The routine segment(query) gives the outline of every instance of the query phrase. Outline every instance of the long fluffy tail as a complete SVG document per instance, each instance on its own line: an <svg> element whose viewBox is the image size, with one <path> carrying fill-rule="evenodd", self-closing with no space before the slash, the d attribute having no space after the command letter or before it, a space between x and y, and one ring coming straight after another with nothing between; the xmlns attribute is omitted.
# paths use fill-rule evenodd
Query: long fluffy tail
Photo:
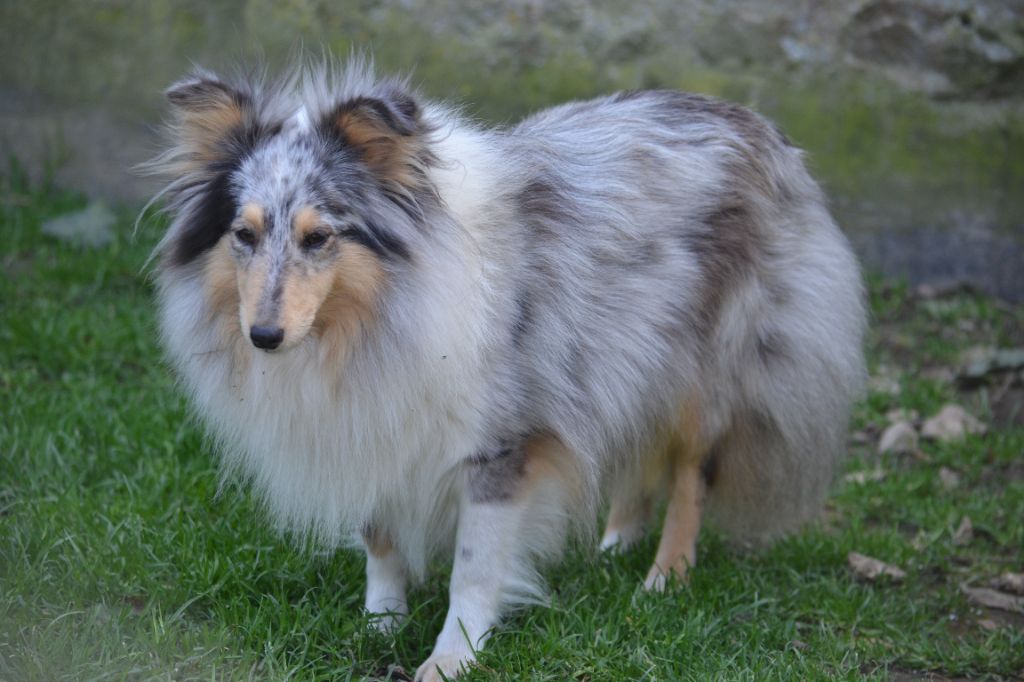
<svg viewBox="0 0 1024 682"><path fill-rule="evenodd" d="M734 426L713 448L707 469L711 483L707 498L707 512L712 523L723 528L735 539L746 541L764 541L793 530L819 513L844 451L845 419L836 424L805 424L786 430L763 415L749 414L740 416Z"/></svg>
<svg viewBox="0 0 1024 682"><path fill-rule="evenodd" d="M841 253L833 272L835 277L774 318L774 349L747 350L745 361L732 373L729 428L715 441L707 470L713 479L707 498L707 511L710 518L738 538L751 539L777 536L818 515L844 453L851 404L861 395L866 373L861 348L864 318L860 289L851 260Z"/></svg>

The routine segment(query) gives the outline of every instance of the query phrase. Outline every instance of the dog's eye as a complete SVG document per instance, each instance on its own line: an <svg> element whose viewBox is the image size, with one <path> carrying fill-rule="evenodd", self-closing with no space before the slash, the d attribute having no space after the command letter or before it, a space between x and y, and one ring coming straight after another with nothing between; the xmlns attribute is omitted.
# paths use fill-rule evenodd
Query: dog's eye
<svg viewBox="0 0 1024 682"><path fill-rule="evenodd" d="M321 248L327 241L329 237L329 233L325 230L316 230L309 233L302 239L301 245L304 250L315 250Z"/></svg>
<svg viewBox="0 0 1024 682"><path fill-rule="evenodd" d="M234 235L238 241L247 246L254 246L257 240L255 232L251 229L243 227L235 230Z"/></svg>

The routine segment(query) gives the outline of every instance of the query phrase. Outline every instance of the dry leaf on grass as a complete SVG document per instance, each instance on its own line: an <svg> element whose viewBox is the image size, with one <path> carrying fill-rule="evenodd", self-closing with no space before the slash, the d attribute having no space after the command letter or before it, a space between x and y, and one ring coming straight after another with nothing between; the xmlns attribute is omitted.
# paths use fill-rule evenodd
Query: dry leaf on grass
<svg viewBox="0 0 1024 682"><path fill-rule="evenodd" d="M970 601L979 605L1000 610L1024 613L1024 597L1019 597L996 590L987 588L976 588L962 585L961 589Z"/></svg>
<svg viewBox="0 0 1024 682"><path fill-rule="evenodd" d="M1024 573L1013 573L1007 572L996 578L991 581L992 587L1003 591L1020 595L1024 595Z"/></svg>
<svg viewBox="0 0 1024 682"><path fill-rule="evenodd" d="M914 452L918 447L918 434L912 425L906 421L899 421L887 427L881 435L878 446L878 453L884 453L891 452L897 454Z"/></svg>
<svg viewBox="0 0 1024 682"><path fill-rule="evenodd" d="M920 416L917 410L908 410L904 408L894 408L886 412L886 419L890 424L903 421L912 423L918 420Z"/></svg>
<svg viewBox="0 0 1024 682"><path fill-rule="evenodd" d="M983 619L976 622L982 629L990 631L994 631L999 629L999 624L991 619Z"/></svg>
<svg viewBox="0 0 1024 682"><path fill-rule="evenodd" d="M980 421L966 412L961 406L953 404L947 404L934 416L926 420L922 426L921 433L923 438L941 441L950 441L964 438L968 434L980 434L986 432L986 426Z"/></svg>
<svg viewBox="0 0 1024 682"><path fill-rule="evenodd" d="M938 473L943 489L949 491L958 487L960 483L960 476L954 471L946 467L941 467Z"/></svg>
<svg viewBox="0 0 1024 682"><path fill-rule="evenodd" d="M868 556L855 552L848 553L848 563L857 576L872 581L877 580L879 577L886 576L895 581L899 581L906 577L906 573L898 567Z"/></svg>
<svg viewBox="0 0 1024 682"><path fill-rule="evenodd" d="M997 348L981 346L977 346L969 349L961 355L961 365L957 377L961 383L969 387L986 382L994 375L1002 373L1011 373L1024 367L1024 348Z"/></svg>
<svg viewBox="0 0 1024 682"><path fill-rule="evenodd" d="M930 463L933 461L931 456L919 449L917 449L910 453L913 458L918 461L924 463Z"/></svg>
<svg viewBox="0 0 1024 682"><path fill-rule="evenodd" d="M886 368L880 368L879 374L869 377L868 384L869 392L884 394L895 396L901 392L901 388L898 375L894 373Z"/></svg>

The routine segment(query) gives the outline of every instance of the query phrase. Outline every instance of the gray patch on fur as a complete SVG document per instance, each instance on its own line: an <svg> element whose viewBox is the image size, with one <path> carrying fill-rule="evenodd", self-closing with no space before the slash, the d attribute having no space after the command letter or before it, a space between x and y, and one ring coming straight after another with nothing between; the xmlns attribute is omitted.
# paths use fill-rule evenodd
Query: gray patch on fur
<svg viewBox="0 0 1024 682"><path fill-rule="evenodd" d="M750 208L741 203L730 203L719 205L705 218L703 227L688 232L682 237L688 248L697 257L697 261L704 274L702 287L698 293L700 300L698 312L702 325L702 334L709 335L718 318L722 305L740 284L740 280L754 268L756 255L754 240L757 240L755 219Z"/></svg>
<svg viewBox="0 0 1024 682"><path fill-rule="evenodd" d="M756 343L756 348L758 356L762 363L767 364L774 362L779 362L790 359L788 350L784 336L774 330L769 330L759 334Z"/></svg>
<svg viewBox="0 0 1024 682"><path fill-rule="evenodd" d="M500 502L510 499L518 490L524 473L526 460L525 451L520 445L499 450L495 453L476 457L467 463L468 471L470 500L475 503L487 503Z"/></svg>

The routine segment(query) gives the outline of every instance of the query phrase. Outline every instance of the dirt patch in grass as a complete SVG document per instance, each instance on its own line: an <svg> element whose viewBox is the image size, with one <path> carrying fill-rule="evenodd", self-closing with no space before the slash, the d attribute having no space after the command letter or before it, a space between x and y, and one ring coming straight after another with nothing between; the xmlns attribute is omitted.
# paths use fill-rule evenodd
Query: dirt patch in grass
<svg viewBox="0 0 1024 682"><path fill-rule="evenodd" d="M941 682L966 682L972 678L964 677L951 677L939 672L927 671L916 671L889 667L887 671L890 679L894 682L916 682L920 681Z"/></svg>
<svg viewBox="0 0 1024 682"><path fill-rule="evenodd" d="M974 626L986 631L997 630L1003 628L1011 628L1024 634L1024 614L985 607L976 607L971 610Z"/></svg>
<svg viewBox="0 0 1024 682"><path fill-rule="evenodd" d="M980 485L987 488L1001 489L1012 483L1024 480L1024 457L1010 461L993 463L983 468L979 481Z"/></svg>
<svg viewBox="0 0 1024 682"><path fill-rule="evenodd" d="M995 391L990 401L993 420L994 424L1001 427L1016 426L1024 426L1024 383L1015 383Z"/></svg>

